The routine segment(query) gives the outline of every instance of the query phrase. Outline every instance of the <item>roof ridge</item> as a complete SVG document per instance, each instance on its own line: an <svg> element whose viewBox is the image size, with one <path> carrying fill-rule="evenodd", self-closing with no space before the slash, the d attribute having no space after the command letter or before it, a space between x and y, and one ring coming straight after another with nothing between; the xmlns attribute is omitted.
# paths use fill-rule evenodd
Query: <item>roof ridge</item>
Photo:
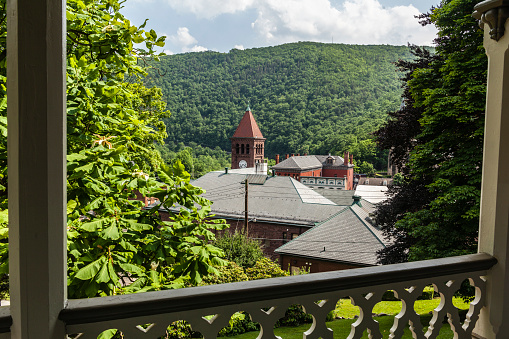
<svg viewBox="0 0 509 339"><path fill-rule="evenodd" d="M376 239L380 242L383 247L386 248L386 246L380 238L372 231L370 227L367 226L365 221L361 218L359 216L352 207L354 205L347 207L351 209L353 214L360 220L365 227L375 238ZM362 209L362 207L360 206L358 207Z"/></svg>

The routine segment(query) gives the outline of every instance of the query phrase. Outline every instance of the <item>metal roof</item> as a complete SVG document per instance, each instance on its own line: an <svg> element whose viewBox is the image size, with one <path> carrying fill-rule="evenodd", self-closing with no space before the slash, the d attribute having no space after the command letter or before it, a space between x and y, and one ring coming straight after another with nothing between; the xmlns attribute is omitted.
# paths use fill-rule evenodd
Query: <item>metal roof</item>
<svg viewBox="0 0 509 339"><path fill-rule="evenodd" d="M311 227L341 210L345 206L339 206L290 177L277 176L273 177L268 176L263 184L249 186L249 218L285 223L292 223ZM245 189L242 183L247 175L218 172L211 172L193 181L193 185L204 188L206 192L203 196L212 201L212 212L220 217L243 218Z"/></svg>
<svg viewBox="0 0 509 339"><path fill-rule="evenodd" d="M276 253L288 255L292 255L324 260L363 265L377 265L377 259L376 252L385 247L380 237L381 233L375 231L374 226L370 225L367 221L362 219L365 212L361 206L354 205L345 208L335 215L282 246L275 250Z"/></svg>
<svg viewBox="0 0 509 339"><path fill-rule="evenodd" d="M371 203L375 204L386 200L387 198L385 193L389 188L386 186L381 186L361 185L357 185L356 189L355 194L361 197Z"/></svg>

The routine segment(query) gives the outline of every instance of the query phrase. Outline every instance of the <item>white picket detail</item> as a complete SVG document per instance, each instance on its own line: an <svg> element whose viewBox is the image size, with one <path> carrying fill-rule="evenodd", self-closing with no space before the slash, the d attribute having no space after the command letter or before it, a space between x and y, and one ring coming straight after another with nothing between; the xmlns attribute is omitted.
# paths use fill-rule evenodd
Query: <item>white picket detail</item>
<svg viewBox="0 0 509 339"><path fill-rule="evenodd" d="M472 339L472 331L484 302L485 282L483 278L485 271L469 272L431 279L427 278L418 280L390 283L367 287L353 288L322 293L318 293L237 304L222 305L215 307L199 308L187 311L171 312L160 314L78 324L67 325L67 334L80 334L79 339L95 339L102 332L109 329L119 329L125 339L138 338L147 338L154 339L164 337L168 326L174 321L184 320L191 324L192 329L201 333L205 339L215 339L222 328L228 326L230 318L235 312L242 311L249 313L253 321L260 324L258 339L276 339L273 329L277 321L284 316L286 310L293 304L302 305L305 312L313 316L313 322L308 330L303 333L303 339L338 338L327 326L325 321L328 313L333 310L341 297L349 296L354 304L360 308L360 316L351 326L351 331L347 339L360 339L366 330L372 339L382 338L377 321L372 317L373 307L382 300L382 295L388 290L393 290L402 303L402 310L394 319L389 338L400 338L405 328L409 328L416 339L432 339L437 337L443 320L446 316L457 339ZM427 331L424 334L419 315L414 311L414 304L426 285L434 285L435 292L439 294L440 304L434 311ZM471 303L466 319L462 324L459 317L458 310L453 304L453 297L463 281L468 279L475 288L475 298ZM144 329L139 325L143 324L153 324ZM128 304L124 307L136 307L136 304Z"/></svg>

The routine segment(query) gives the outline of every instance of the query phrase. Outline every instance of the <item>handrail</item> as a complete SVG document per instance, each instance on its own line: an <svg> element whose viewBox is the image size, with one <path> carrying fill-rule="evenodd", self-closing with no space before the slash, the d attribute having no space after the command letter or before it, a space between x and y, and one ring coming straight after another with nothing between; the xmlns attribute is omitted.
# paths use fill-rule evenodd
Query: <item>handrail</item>
<svg viewBox="0 0 509 339"><path fill-rule="evenodd" d="M261 301L322 293L408 281L446 276L457 274L487 270L498 262L495 258L487 254L481 253L469 255L381 266L295 276L199 287L96 298L73 300L68 300L67 304L60 314L59 319L70 325L98 322L168 313L187 311L196 309Z"/></svg>
<svg viewBox="0 0 509 339"><path fill-rule="evenodd" d="M2 306L4 307L0 307L0 333L6 333L10 332L10 328L12 324L12 318L10 314L10 307L8 306Z"/></svg>

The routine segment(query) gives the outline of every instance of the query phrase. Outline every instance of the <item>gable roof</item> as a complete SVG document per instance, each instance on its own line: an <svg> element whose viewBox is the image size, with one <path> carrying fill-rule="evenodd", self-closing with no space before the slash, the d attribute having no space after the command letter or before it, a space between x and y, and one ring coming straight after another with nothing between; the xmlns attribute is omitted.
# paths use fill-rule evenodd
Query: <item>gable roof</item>
<svg viewBox="0 0 509 339"><path fill-rule="evenodd" d="M276 253L330 261L354 264L364 266L377 265L377 259L376 252L385 247L381 231L367 221L368 211L361 206L355 204L351 206L343 208L340 212L275 250ZM367 205L366 209L370 209Z"/></svg>
<svg viewBox="0 0 509 339"><path fill-rule="evenodd" d="M256 219L263 221L293 224L311 227L343 209L346 206L339 206L311 189L290 177L276 176L267 176L265 181L259 180L260 184L249 184L249 218ZM244 187L242 183L246 178L246 174L226 173L217 171L208 173L192 182L193 185L201 187L206 191L203 196L212 201L212 213L222 218L244 218Z"/></svg>
<svg viewBox="0 0 509 339"><path fill-rule="evenodd" d="M293 156L280 162L280 163L271 168L278 170L286 169L305 170L315 169L325 167L329 168L345 166L343 158L338 156L322 155L309 155L305 156ZM331 156L334 160L334 164L327 164L326 161ZM354 166L349 164L349 168Z"/></svg>
<svg viewBox="0 0 509 339"><path fill-rule="evenodd" d="M251 111L247 110L241 120L235 132L231 138L264 138L257 124Z"/></svg>

